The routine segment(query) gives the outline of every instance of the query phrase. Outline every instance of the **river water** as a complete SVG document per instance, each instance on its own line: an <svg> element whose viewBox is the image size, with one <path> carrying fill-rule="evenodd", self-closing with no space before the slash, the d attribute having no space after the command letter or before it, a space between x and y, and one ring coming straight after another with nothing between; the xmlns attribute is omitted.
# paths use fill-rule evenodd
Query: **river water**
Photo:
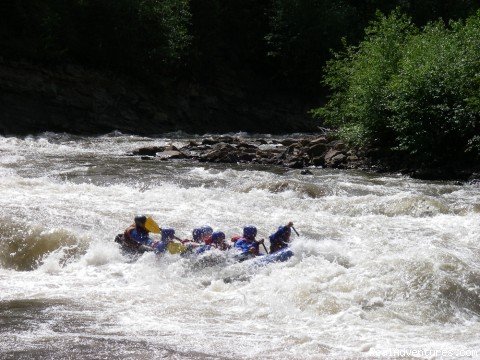
<svg viewBox="0 0 480 360"><path fill-rule="evenodd" d="M395 175L375 175L352 171L312 169L313 176L301 176L298 171L273 167L233 166L181 162L147 161L124 155L141 146L184 142L182 136L155 139L113 134L100 137L74 137L57 133L28 138L0 137L0 359L142 359L161 358L184 359L270 359L439 358L480 358L480 186L440 182L426 182ZM278 226L292 220L300 234L293 242L294 257L284 263L256 266L248 261L236 264L229 254L213 252L199 259L145 254L135 262L122 254L113 237L128 226L137 212L152 215L160 225L174 227L180 237L189 237L192 228L207 223L231 236L240 233L244 224L255 224L265 239Z"/></svg>

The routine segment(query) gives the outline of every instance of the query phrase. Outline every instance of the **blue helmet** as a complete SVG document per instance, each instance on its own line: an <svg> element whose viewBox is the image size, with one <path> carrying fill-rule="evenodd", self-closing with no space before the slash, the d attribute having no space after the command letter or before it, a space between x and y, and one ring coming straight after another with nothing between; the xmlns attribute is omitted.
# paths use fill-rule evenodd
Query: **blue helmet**
<svg viewBox="0 0 480 360"><path fill-rule="evenodd" d="M213 231L212 227L211 227L207 225L200 227L201 233L202 237L203 236L207 235L208 236L212 235Z"/></svg>
<svg viewBox="0 0 480 360"><path fill-rule="evenodd" d="M291 230L289 226L280 226L277 231L278 231L279 234L284 235L289 235L291 234Z"/></svg>
<svg viewBox="0 0 480 360"><path fill-rule="evenodd" d="M195 228L194 230L193 228L192 236L194 241L199 241L201 237L202 233L201 229L199 228Z"/></svg>
<svg viewBox="0 0 480 360"><path fill-rule="evenodd" d="M243 236L247 238L255 237L257 234L257 229L255 226L249 225L250 226L245 226L243 230Z"/></svg>
<svg viewBox="0 0 480 360"><path fill-rule="evenodd" d="M202 237L206 236L210 236L213 232L213 229L209 226L206 225L199 228L195 228L192 233L193 239L194 241L198 242L202 240Z"/></svg>
<svg viewBox="0 0 480 360"><path fill-rule="evenodd" d="M211 236L212 242L216 243L223 242L221 241L225 240L225 233L218 231L220 232L213 232Z"/></svg>
<svg viewBox="0 0 480 360"><path fill-rule="evenodd" d="M175 230L172 228L162 228L161 234L161 238L163 242L164 241L173 238L175 234Z"/></svg>

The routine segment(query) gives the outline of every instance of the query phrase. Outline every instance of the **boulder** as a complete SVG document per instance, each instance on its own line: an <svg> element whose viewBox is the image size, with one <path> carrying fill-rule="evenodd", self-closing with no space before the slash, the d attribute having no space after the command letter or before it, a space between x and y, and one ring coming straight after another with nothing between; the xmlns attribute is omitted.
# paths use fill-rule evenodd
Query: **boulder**
<svg viewBox="0 0 480 360"><path fill-rule="evenodd" d="M297 140L293 139L284 139L280 141L281 144L285 146L289 146L297 142Z"/></svg>
<svg viewBox="0 0 480 360"><path fill-rule="evenodd" d="M165 151L157 153L157 157L161 159L161 160L180 159L184 159L188 157L186 154L178 150L165 150Z"/></svg>
<svg viewBox="0 0 480 360"><path fill-rule="evenodd" d="M334 167L338 167L338 166L346 161L347 157L343 152L337 150L331 149L325 154L324 160L325 158L325 164L328 166Z"/></svg>
<svg viewBox="0 0 480 360"><path fill-rule="evenodd" d="M239 161L244 162L249 162L253 161L256 157L256 153L248 152L241 152L237 154L238 158Z"/></svg>
<svg viewBox="0 0 480 360"><path fill-rule="evenodd" d="M311 160L311 164L315 166L323 166L325 165L325 161L324 157L320 156L319 157L315 157L312 159Z"/></svg>
<svg viewBox="0 0 480 360"><path fill-rule="evenodd" d="M320 144L327 144L328 141L327 140L325 136L321 136L321 137L316 138L310 141L310 147Z"/></svg>
<svg viewBox="0 0 480 360"><path fill-rule="evenodd" d="M231 144L235 142L236 139L231 136L221 136L217 138L217 141L220 142Z"/></svg>
<svg viewBox="0 0 480 360"><path fill-rule="evenodd" d="M222 148L217 148L210 151L200 156L199 160L205 162L228 163L235 163L239 161L237 153L232 151L233 147L228 148L227 146Z"/></svg>
<svg viewBox="0 0 480 360"><path fill-rule="evenodd" d="M157 146L150 146L152 147L147 147L139 148L139 149L132 152L133 155L146 156L156 156L157 153L165 150L165 147Z"/></svg>
<svg viewBox="0 0 480 360"><path fill-rule="evenodd" d="M469 182L474 183L480 183L480 172L474 172L472 173L471 173L468 179Z"/></svg>
<svg viewBox="0 0 480 360"><path fill-rule="evenodd" d="M311 146L307 149L307 153L311 158L323 156L327 151L328 149L326 144L324 143L317 143Z"/></svg>
<svg viewBox="0 0 480 360"><path fill-rule="evenodd" d="M238 144L237 147L243 149L257 149L257 146L256 145L242 142L243 143Z"/></svg>
<svg viewBox="0 0 480 360"><path fill-rule="evenodd" d="M311 141L308 139L302 139L297 142L299 145L299 147L304 147L309 145Z"/></svg>
<svg viewBox="0 0 480 360"><path fill-rule="evenodd" d="M218 143L220 141L213 139L215 138L206 138L204 139L203 139L201 144L204 145L213 145Z"/></svg>
<svg viewBox="0 0 480 360"><path fill-rule="evenodd" d="M339 140L336 140L329 143L328 146L334 150L341 151L346 149L346 146L344 142Z"/></svg>
<svg viewBox="0 0 480 360"><path fill-rule="evenodd" d="M302 170L300 174L303 175L313 175L313 174L309 169L305 169L303 170Z"/></svg>
<svg viewBox="0 0 480 360"><path fill-rule="evenodd" d="M345 154L341 153L331 158L331 165L334 167L338 167L346 162L347 157Z"/></svg>
<svg viewBox="0 0 480 360"><path fill-rule="evenodd" d="M283 164L286 166L290 168L299 169L304 168L305 166L304 160L301 158L292 158Z"/></svg>

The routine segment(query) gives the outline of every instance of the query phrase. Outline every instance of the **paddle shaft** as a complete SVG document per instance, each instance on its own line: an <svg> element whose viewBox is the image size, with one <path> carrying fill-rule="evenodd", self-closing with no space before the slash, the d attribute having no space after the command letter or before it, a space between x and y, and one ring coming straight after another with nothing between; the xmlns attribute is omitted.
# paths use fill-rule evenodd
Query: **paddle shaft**
<svg viewBox="0 0 480 360"><path fill-rule="evenodd" d="M293 229L297 236L300 236L296 229L292 226L290 227Z"/></svg>
<svg viewBox="0 0 480 360"><path fill-rule="evenodd" d="M268 254L268 251L264 243L262 241L262 245L266 253Z"/></svg>

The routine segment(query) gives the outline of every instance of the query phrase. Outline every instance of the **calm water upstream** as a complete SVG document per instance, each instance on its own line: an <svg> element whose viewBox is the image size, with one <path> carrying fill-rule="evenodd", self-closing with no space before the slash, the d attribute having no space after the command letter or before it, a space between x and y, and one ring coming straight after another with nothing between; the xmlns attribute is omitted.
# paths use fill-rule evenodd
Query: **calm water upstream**
<svg viewBox="0 0 480 360"><path fill-rule="evenodd" d="M301 176L298 170L290 171L272 167L232 166L180 162L145 161L124 154L141 146L182 142L187 139L145 138L115 134L99 137L77 137L55 134L24 138L0 137L0 359L307 359L402 358L396 351L418 351L420 358L480 358L480 187L442 182L425 182L398 176L382 176L350 171L313 169L314 176ZM266 237L278 226L292 219L301 236L293 240L294 257L287 262L257 267L248 262L234 263L229 255L215 252L196 259L146 254L134 263L124 256L112 238L130 224L135 213L150 213L161 225L174 227L180 237L189 237L192 228L206 223L235 236L245 224L256 223L261 237Z"/></svg>

